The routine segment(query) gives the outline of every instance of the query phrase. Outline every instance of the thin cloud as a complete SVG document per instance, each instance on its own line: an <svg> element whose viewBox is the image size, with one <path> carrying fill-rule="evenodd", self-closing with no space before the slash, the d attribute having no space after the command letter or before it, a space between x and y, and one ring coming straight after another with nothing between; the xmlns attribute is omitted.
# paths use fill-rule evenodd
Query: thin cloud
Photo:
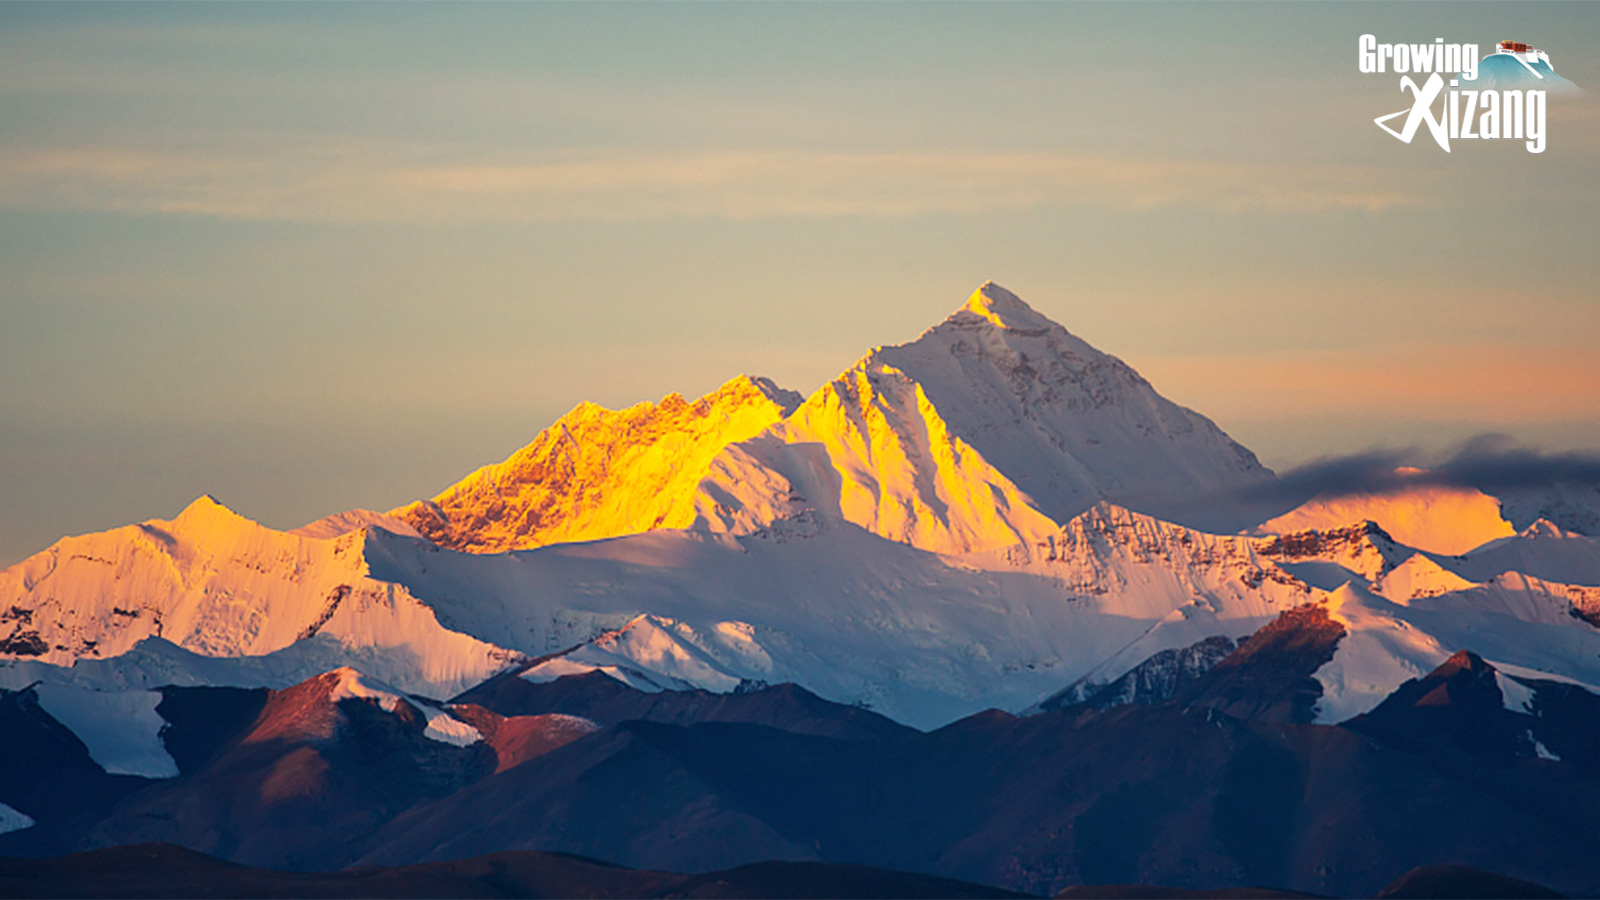
<svg viewBox="0 0 1600 900"><path fill-rule="evenodd" d="M300 222L460 223L581 220L632 221L672 217L775 218L881 217L1075 207L1135 210L1193 205L1232 212L1295 213L1419 206L1428 202L1414 180L1366 167L1276 165L1184 160L1119 160L1022 153L1005 154L725 152L675 155L567 154L500 162L450 160L441 150L400 155L335 146L292 146L274 154L141 152L99 149L0 152L0 207L93 209Z"/></svg>

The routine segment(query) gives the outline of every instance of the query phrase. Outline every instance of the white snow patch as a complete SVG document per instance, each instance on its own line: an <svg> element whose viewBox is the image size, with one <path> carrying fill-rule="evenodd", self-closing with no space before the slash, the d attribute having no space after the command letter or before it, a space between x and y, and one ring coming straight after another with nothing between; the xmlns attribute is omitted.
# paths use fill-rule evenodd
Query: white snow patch
<svg viewBox="0 0 1600 900"><path fill-rule="evenodd" d="M762 427L778 399L750 380L731 382L733 406L750 413L753 437L720 449L692 491L676 476L699 471L668 443L650 443L637 465L595 454L617 477L598 525L563 534L586 537L691 520L637 516L664 471L703 521L740 537L670 529L510 553L461 554L375 527L325 540L266 529L203 497L178 517L66 540L0 573L0 609L24 609L52 651L40 659L0 660L0 682L133 688L202 683L283 687L347 664L410 693L450 697L506 668L575 644L584 647L525 673L532 682L592 670L646 691L679 686L728 691L742 680L793 681L836 703L861 703L917 727L934 728L991 706L1016 711L1087 674L1123 671L1149 652L1219 633L1237 637L1362 572L1367 581L1403 562L1410 551L1359 528L1333 552L1275 566L1250 538L1205 534L1097 502L1109 496L1176 501L1271 477L1210 422L1159 397L1141 377L991 285L918 341L874 352L796 407L782 400L783 424ZM1538 577L1419 597L1413 583L1405 605L1359 598L1344 613L1359 625L1320 677L1329 688L1323 712L1334 717L1359 711L1457 649L1600 685L1600 632L1571 616L1571 586L1600 585L1600 541L1542 525L1458 557L1431 557L1458 578L1483 583L1510 569ZM704 450L735 436L725 424L695 412L710 428ZM1461 586L1417 564L1402 577Z"/></svg>
<svg viewBox="0 0 1600 900"><path fill-rule="evenodd" d="M34 819L4 803L0 803L0 835L33 827L36 823Z"/></svg>
<svg viewBox="0 0 1600 900"><path fill-rule="evenodd" d="M770 672L773 660L753 637L753 627L741 622L717 622L704 635L686 623L657 615L638 615L621 628L604 633L562 655L526 670L520 677L541 684L564 676L599 671L628 685L645 691L700 689L723 694L735 689L743 679L713 656L713 652L736 659L742 669Z"/></svg>
<svg viewBox="0 0 1600 900"><path fill-rule="evenodd" d="M1315 722L1332 725L1371 710L1403 682L1426 675L1452 655L1434 638L1394 616L1393 610L1405 609L1348 584L1330 595L1330 617L1344 625L1347 633L1339 642L1333 658L1312 675L1324 687Z"/></svg>
<svg viewBox="0 0 1600 900"><path fill-rule="evenodd" d="M472 726L454 718L442 711L423 706L422 710L428 718L427 726L424 732L425 737L441 742L463 747L479 742L483 739L482 735Z"/></svg>
<svg viewBox="0 0 1600 900"><path fill-rule="evenodd" d="M674 681L716 693L727 693L736 688L742 680L717 661L700 645L703 641L695 629L686 623L655 615L643 615L616 631L604 634L567 656L574 661L600 665L615 665L621 668L636 667L650 673L662 675ZM752 652L757 648L746 646L747 655L754 658L765 657L765 653Z"/></svg>
<svg viewBox="0 0 1600 900"><path fill-rule="evenodd" d="M380 682L368 678L352 668L342 667L333 673L338 676L338 680L330 691L329 700L335 703L348 699L374 700L384 711L393 713L401 699L400 693Z"/></svg>
<svg viewBox="0 0 1600 900"><path fill-rule="evenodd" d="M1375 592L1394 602L1404 605L1415 599L1437 596L1441 594L1472 589L1478 585L1450 572L1422 553L1417 553L1383 577L1374 586Z"/></svg>
<svg viewBox="0 0 1600 900"><path fill-rule="evenodd" d="M446 696L477 683L514 661L519 655L441 625L432 609L400 585L370 577L367 556L373 543L427 548L433 545L375 528L323 540L267 529L204 496L171 521L154 520L101 533L67 538L0 573L0 609L19 608L50 650L23 662L68 668L77 663L100 664L132 652L140 642L158 636L200 657L261 658L264 670L288 669L319 655L315 669L295 671L291 685L340 665L356 664L415 690ZM296 659L294 649L313 644L306 659ZM196 661L164 655L192 670ZM16 626L0 623L0 638ZM159 680L138 686L180 683Z"/></svg>
<svg viewBox="0 0 1600 900"><path fill-rule="evenodd" d="M482 740L482 735L473 727L452 717L444 711L424 701L406 695L349 667L336 670L338 680L330 692L330 701L335 702L347 699L372 700L387 712L394 713L400 702L404 701L424 715L428 721L423 735L430 739L459 746L467 746Z"/></svg>
<svg viewBox="0 0 1600 900"><path fill-rule="evenodd" d="M16 691L35 683L60 684L99 690L145 690L168 686L210 686L285 689L345 665L358 667L371 676L402 691L430 696L454 696L484 681L517 655L502 652L500 661L486 654L482 665L454 666L449 658L430 660L390 648L354 645L324 632L269 654L228 657L203 656L160 637L144 637L130 651L104 659L80 659L70 665L55 665L35 659L0 659L0 688Z"/></svg>
<svg viewBox="0 0 1600 900"><path fill-rule="evenodd" d="M572 731L587 734L600 730L602 726L590 719L583 717L558 713L542 714L538 717L548 730L557 731Z"/></svg>
<svg viewBox="0 0 1600 900"><path fill-rule="evenodd" d="M1485 660L1502 673L1523 681L1534 680L1543 680L1573 685L1584 689L1592 693L1600 693L1600 683L1588 682L1564 675L1540 670L1485 657Z"/></svg>
<svg viewBox="0 0 1600 900"><path fill-rule="evenodd" d="M1532 742L1537 758L1558 762L1562 759L1550 750L1534 737L1532 730L1530 728L1526 733L1527 738Z"/></svg>
<svg viewBox="0 0 1600 900"><path fill-rule="evenodd" d="M172 778L180 774L177 764L167 752L159 734L166 722L155 711L163 696L157 691L98 691L44 683L35 688L41 707L82 741L87 748L90 756L106 773L133 775L151 778Z"/></svg>
<svg viewBox="0 0 1600 900"><path fill-rule="evenodd" d="M977 552L1035 543L1104 499L1155 512L1270 478L1270 473L1209 420L1166 399L1121 361L1094 348L999 286L987 282L958 311L908 344L877 348L815 392L781 423L723 450L701 483L696 508L704 527L741 534L764 533L800 515L851 523L884 537L937 553Z"/></svg>
<svg viewBox="0 0 1600 900"><path fill-rule="evenodd" d="M624 684L647 693L657 693L663 690L662 686L656 683L643 673L633 668L615 665L594 665L570 658L573 653L548 660L523 672L519 677L534 683L547 683L569 675L578 675L599 671Z"/></svg>
<svg viewBox="0 0 1600 900"><path fill-rule="evenodd" d="M1502 694L1505 709L1517 713L1527 714L1531 712L1535 691L1527 686L1497 670L1495 674L1498 686Z"/></svg>

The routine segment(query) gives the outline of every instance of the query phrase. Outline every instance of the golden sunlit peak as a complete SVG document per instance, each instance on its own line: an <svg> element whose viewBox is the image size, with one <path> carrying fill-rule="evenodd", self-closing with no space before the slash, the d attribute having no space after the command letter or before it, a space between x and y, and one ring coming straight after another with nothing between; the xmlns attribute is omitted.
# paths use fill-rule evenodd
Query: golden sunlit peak
<svg viewBox="0 0 1600 900"><path fill-rule="evenodd" d="M179 515L177 520L193 520L221 515L233 518L244 518L209 494L202 494L185 508Z"/></svg>
<svg viewBox="0 0 1600 900"><path fill-rule="evenodd" d="M701 398L697 403L702 404L712 404L721 399L728 398L740 398L752 400L765 400L777 404L785 410L785 414L791 413L803 399L802 395L779 386L768 377L740 374L722 385L716 390Z"/></svg>
<svg viewBox="0 0 1600 900"><path fill-rule="evenodd" d="M204 494L188 505L177 517L166 524L177 530L192 534L209 534L214 536L229 533L241 534L259 526L253 521L223 504L208 494Z"/></svg>
<svg viewBox="0 0 1600 900"><path fill-rule="evenodd" d="M1017 296L993 281L987 281L970 297L960 312L969 312L982 317L1001 329L1034 329L1047 327L1051 324L1049 320L1035 311Z"/></svg>

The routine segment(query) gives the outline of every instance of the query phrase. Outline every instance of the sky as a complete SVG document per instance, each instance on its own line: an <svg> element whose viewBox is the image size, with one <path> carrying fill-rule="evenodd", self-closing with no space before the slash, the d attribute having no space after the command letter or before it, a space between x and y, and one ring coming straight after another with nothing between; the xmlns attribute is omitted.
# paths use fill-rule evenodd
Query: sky
<svg viewBox="0 0 1600 900"><path fill-rule="evenodd" d="M1275 469L1381 446L1426 456L1490 431L1550 451L1600 448L1600 4L984 4L5 4L0 20L0 566L69 535L175 514L203 492L270 526L288 528L349 507L384 509L436 493L480 465L501 460L581 400L618 408L676 391L693 398L744 372L808 394L875 346L912 340L992 278L1097 347L1125 359L1167 396L1208 415ZM1395 75L1358 72L1357 37L1389 42L1531 42L1587 94L1550 102L1548 150L1536 156L1514 141L1401 144L1371 120L1411 106Z"/></svg>

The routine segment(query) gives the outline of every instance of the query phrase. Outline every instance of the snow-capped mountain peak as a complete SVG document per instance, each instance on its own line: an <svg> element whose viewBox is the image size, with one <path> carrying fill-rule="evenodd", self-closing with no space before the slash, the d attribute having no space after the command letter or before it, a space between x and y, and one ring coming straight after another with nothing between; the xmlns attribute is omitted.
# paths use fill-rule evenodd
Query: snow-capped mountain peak
<svg viewBox="0 0 1600 900"><path fill-rule="evenodd" d="M1260 552L1300 578L1326 590L1332 590L1352 578L1365 582L1375 582L1410 558L1416 550L1396 542L1378 523L1366 520L1340 528L1311 529L1258 540Z"/></svg>
<svg viewBox="0 0 1600 900"><path fill-rule="evenodd" d="M245 529L254 525L252 521L225 505L209 494L203 494L192 502L171 521L172 527L189 532Z"/></svg>
<svg viewBox="0 0 1600 900"><path fill-rule="evenodd" d="M401 587L369 576L367 547L378 531L359 531L324 540L261 526L206 495L171 520L153 520L108 531L66 538L0 574L0 654L59 666L123 656L147 638L161 638L202 657L259 657L286 652L299 658L277 658L262 665L280 678L302 678L325 669L328 654L391 656L379 673L414 690L457 691L505 665L516 655L440 625L434 611Z"/></svg>
<svg viewBox="0 0 1600 900"><path fill-rule="evenodd" d="M888 365L919 385L948 428L1027 494L1041 513L1060 523L1104 499L1158 514L1177 500L1223 491L1272 477L1256 458L1204 417L1167 400L1125 362L1090 345L996 284L982 286L961 309L911 343L879 349L864 362Z"/></svg>
<svg viewBox="0 0 1600 900"><path fill-rule="evenodd" d="M910 343L877 348L819 390L781 424L753 440L731 446L712 468L706 489L715 501L701 504L702 519L715 528L744 532L805 510L842 518L889 538L940 553L962 553L1033 542L1103 499L1158 514L1174 503L1272 477L1269 471L1207 419L1164 399L1127 364L1091 346L992 281L979 288L957 311Z"/></svg>
<svg viewBox="0 0 1600 900"><path fill-rule="evenodd" d="M988 281L972 294L963 307L950 317L952 321L970 314L983 318L996 327L1009 330L1038 330L1049 329L1055 324L1046 317L1038 313L1013 293L992 281Z"/></svg>
<svg viewBox="0 0 1600 900"><path fill-rule="evenodd" d="M1440 566L1436 561L1421 553L1417 553L1378 579L1374 586L1375 593L1397 603L1406 604L1415 599L1435 596L1446 593L1471 589L1478 585Z"/></svg>

